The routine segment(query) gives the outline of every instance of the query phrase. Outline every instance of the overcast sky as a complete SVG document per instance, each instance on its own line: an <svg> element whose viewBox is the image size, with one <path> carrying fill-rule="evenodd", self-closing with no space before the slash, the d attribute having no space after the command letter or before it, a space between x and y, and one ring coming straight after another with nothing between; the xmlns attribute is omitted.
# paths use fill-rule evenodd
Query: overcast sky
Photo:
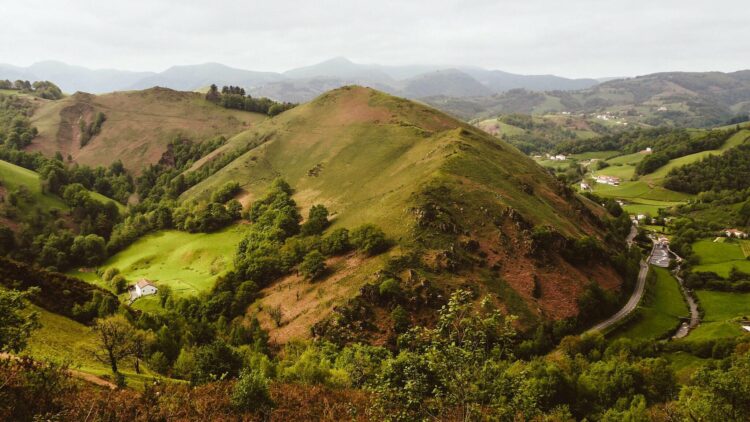
<svg viewBox="0 0 750 422"><path fill-rule="evenodd" d="M629 76L668 70L708 71L713 70L729 71L750 68L750 26L747 19L747 0L479 0L475 1L403 0L336 1L332 0L207 0L23 0L3 2L0 8L0 62L24 66L34 62L53 59L89 67L160 71L172 65L218 62L243 69L281 71L342 55L361 63L472 65L527 74L550 73L573 77Z"/></svg>

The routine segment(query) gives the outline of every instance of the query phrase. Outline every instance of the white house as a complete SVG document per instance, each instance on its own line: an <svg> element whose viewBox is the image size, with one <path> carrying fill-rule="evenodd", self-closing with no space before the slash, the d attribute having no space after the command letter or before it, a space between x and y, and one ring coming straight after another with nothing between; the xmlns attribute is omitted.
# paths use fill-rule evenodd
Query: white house
<svg viewBox="0 0 750 422"><path fill-rule="evenodd" d="M591 189L589 184L585 182L581 182L580 184L580 188L582 191L586 191Z"/></svg>
<svg viewBox="0 0 750 422"><path fill-rule="evenodd" d="M133 286L131 286L131 298L134 299L143 296L151 295L156 294L158 290L156 286L152 284L149 280L142 279Z"/></svg>
<svg viewBox="0 0 750 422"><path fill-rule="evenodd" d="M730 238L734 237L735 238L747 238L747 233L737 229L726 229L724 232L726 236L726 237Z"/></svg>
<svg viewBox="0 0 750 422"><path fill-rule="evenodd" d="M566 156L562 154L557 154L559 155L550 156L551 160L558 161L565 161L567 157Z"/></svg>
<svg viewBox="0 0 750 422"><path fill-rule="evenodd" d="M620 178L612 176L600 175L598 175L594 177L594 178L596 182L602 184L606 184L614 186L618 186L620 183Z"/></svg>

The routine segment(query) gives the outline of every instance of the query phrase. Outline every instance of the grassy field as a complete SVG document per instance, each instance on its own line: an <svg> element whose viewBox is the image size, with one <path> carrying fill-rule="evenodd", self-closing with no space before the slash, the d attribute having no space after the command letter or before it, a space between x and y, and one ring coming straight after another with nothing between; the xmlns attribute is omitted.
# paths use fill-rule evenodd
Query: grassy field
<svg viewBox="0 0 750 422"><path fill-rule="evenodd" d="M696 242L692 245L694 253L698 256L700 260L699 265L693 266L693 271L710 272L714 272L724 278L728 277L732 268L736 268L741 271L750 272L750 263L744 250L750 249L747 241L732 241L714 242L713 239L705 239Z"/></svg>
<svg viewBox="0 0 750 422"><path fill-rule="evenodd" d="M64 210L68 208L60 198L54 195L42 192L40 178L38 173L4 161L0 161L0 181L5 188L9 190L15 189L21 186L26 186L32 195L33 204L22 205L22 209L28 207L38 207L45 211L49 211L53 209Z"/></svg>
<svg viewBox="0 0 750 422"><path fill-rule="evenodd" d="M700 325L685 338L686 341L695 340L703 340L727 337L735 337L741 335L748 335L748 333L741 328L736 319L750 316L750 293L740 293L699 290L696 294L705 313Z"/></svg>
<svg viewBox="0 0 750 422"><path fill-rule="evenodd" d="M202 233L194 234L178 231L162 231L144 236L129 247L107 260L100 268L118 268L128 281L135 282L141 278L149 279L157 284L169 284L177 295L188 295L208 290L212 287L217 277L229 271L233 266L232 260L238 244L243 237L248 226L240 223L215 233ZM72 275L109 289L93 272L84 273L73 272ZM153 298L143 298L135 302L134 306L152 306L156 303Z"/></svg>
<svg viewBox="0 0 750 422"><path fill-rule="evenodd" d="M67 364L73 369L111 379L111 371L109 366L97 360L94 356L93 352L97 347L95 334L89 327L57 314L52 313L33 305L33 309L39 313L40 317L41 328L33 332L25 353L38 360L50 360L55 362ZM132 362L123 362L119 369L125 376L129 386L142 389L144 383L156 377L163 378L150 372L145 364L141 362L141 374L136 374Z"/></svg>
<svg viewBox="0 0 750 422"><path fill-rule="evenodd" d="M647 287L647 293L638 309L640 316L636 321L615 334L615 338L620 338L653 339L667 334L679 325L679 318L689 316L689 311L684 301L677 282L667 269L652 267L651 271L656 273L656 283Z"/></svg>

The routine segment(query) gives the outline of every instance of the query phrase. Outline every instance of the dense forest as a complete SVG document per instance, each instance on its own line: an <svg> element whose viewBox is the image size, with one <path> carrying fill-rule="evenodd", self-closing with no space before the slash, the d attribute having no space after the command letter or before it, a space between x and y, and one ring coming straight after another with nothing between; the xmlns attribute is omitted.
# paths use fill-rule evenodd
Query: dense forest
<svg viewBox="0 0 750 422"><path fill-rule="evenodd" d="M705 191L742 190L750 188L750 144L745 143L729 150L721 155L712 155L694 163L673 169L669 173L663 183L666 188L677 191L695 194Z"/></svg>

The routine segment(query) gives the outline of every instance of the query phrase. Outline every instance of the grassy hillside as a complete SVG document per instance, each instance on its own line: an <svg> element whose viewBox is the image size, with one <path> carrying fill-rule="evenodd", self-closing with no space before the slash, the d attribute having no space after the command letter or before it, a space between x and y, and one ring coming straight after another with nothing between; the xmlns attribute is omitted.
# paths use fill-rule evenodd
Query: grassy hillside
<svg viewBox="0 0 750 422"><path fill-rule="evenodd" d="M31 194L32 201L27 204L21 204L21 209L32 207L41 209L46 212L55 209L65 211L68 207L59 196L48 193L42 191L40 177L38 173L5 161L0 160L0 189L4 189L7 193L21 186L26 187ZM91 197L96 200L103 203L110 202L116 204L120 212L124 212L126 208L120 203L102 195L96 192L90 192Z"/></svg>
<svg viewBox="0 0 750 422"><path fill-rule="evenodd" d="M35 172L4 161L0 160L0 181L2 188L6 193L23 186L28 189L32 196L32 203L27 205L23 203L22 207L31 206L40 208L47 212L53 209L64 210L68 208L62 200L55 195L42 192L40 178L39 174Z"/></svg>
<svg viewBox="0 0 750 422"><path fill-rule="evenodd" d="M144 277L158 285L169 285L177 296L194 294L209 290L213 285L216 278L233 268L232 257L238 244L246 230L244 225L236 225L215 233L202 233L194 234L177 231L162 231L144 236L124 250L113 256L99 267L103 269L117 268L124 277L132 283ZM73 275L106 288L112 288L98 278L95 272L74 272ZM153 305L154 298L144 298L134 303L134 307Z"/></svg>
<svg viewBox="0 0 750 422"><path fill-rule="evenodd" d="M34 151L40 151L49 157L60 151L65 157L71 156L74 162L93 166L107 165L120 158L127 169L137 174L147 164L156 164L165 152L167 143L177 136L183 136L199 142L216 135L230 136L248 128L265 117L258 114L226 109L206 101L200 93L180 92L162 88L153 88L142 91L119 92L96 96L80 92L58 101L46 101L37 107L31 119L33 125L38 128L40 134L27 149ZM99 134L82 148L80 142L80 119L89 125L100 111L106 117Z"/></svg>
<svg viewBox="0 0 750 422"><path fill-rule="evenodd" d="M424 251L424 260L437 262L458 242L475 241L487 268L498 268L497 273L484 270L450 275L440 270L439 283L471 283L499 294L502 303L531 318L561 318L577 314L576 299L590 279L609 289L617 288L621 281L605 263L576 267L557 257L554 266L544 265L532 257L531 228L546 225L570 239L588 235L602 237L591 210L530 159L513 147L435 110L366 88L346 87L323 95L314 101L286 112L230 139L224 149L239 148L250 143L260 144L220 171L184 193L181 200L206 200L214 190L231 180L239 182L243 191L239 197L246 203L258 198L274 178L283 177L296 191L294 198L304 215L312 204L322 203L332 212L332 229L340 227L352 228L365 223L377 224L399 245L392 254L416 248ZM346 272L348 288L339 294L332 294L321 286L317 294L329 298L323 303L298 298L305 323L320 318L372 277L371 265L351 264ZM277 295L293 288L308 288L298 280L286 289L268 288L263 303L279 303ZM543 293L540 299L532 297L535 276ZM288 330L296 330L301 322L291 321Z"/></svg>
<svg viewBox="0 0 750 422"><path fill-rule="evenodd" d="M24 353L38 360L52 361L69 365L71 369L99 376L111 380L111 370L107 364L101 362L95 358L93 352L99 350L94 332L87 326L65 317L48 311L40 307L32 306L33 310L39 314L40 328L34 331L29 341L28 346ZM136 374L132 362L124 361L121 370L129 386L142 389L145 383L162 377L150 371L144 363L140 364L141 374Z"/></svg>

